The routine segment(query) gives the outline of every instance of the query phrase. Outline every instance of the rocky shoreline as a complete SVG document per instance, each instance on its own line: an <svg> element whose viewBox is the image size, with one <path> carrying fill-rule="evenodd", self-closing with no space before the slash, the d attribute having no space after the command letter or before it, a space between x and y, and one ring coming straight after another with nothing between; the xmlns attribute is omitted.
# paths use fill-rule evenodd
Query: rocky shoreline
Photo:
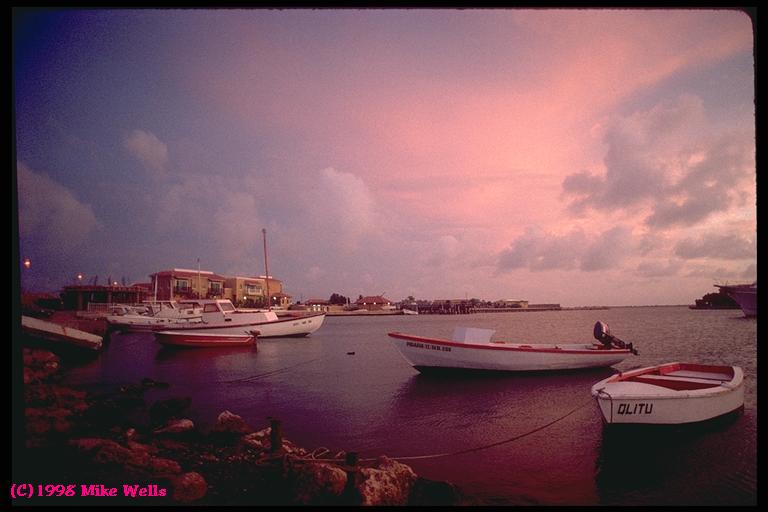
<svg viewBox="0 0 768 512"><path fill-rule="evenodd" d="M273 419L267 428L254 428L234 412L222 411L211 428L204 433L188 418L191 399L184 397L167 399L148 404L144 397L145 390L169 385L149 379L111 391L95 394L62 385L62 360L52 352L38 348L23 348L23 392L25 427L24 447L17 450L14 481L62 487L38 487L39 494L54 493L49 497L40 495L26 503L65 504L142 504L261 505L466 505L466 500L454 485L420 478L409 466L383 456L374 461L359 462L355 453L332 453L324 449L308 450L283 438L280 422Z"/></svg>

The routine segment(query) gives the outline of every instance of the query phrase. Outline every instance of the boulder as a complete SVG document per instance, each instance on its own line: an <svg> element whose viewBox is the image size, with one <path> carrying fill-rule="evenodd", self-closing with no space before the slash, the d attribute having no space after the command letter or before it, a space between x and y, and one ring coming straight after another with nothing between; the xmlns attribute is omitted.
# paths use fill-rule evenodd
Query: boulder
<svg viewBox="0 0 768 512"><path fill-rule="evenodd" d="M356 487L360 495L362 505L376 505L403 506L408 504L410 493L414 486L417 476L410 467L382 455L372 468L359 469L360 480Z"/></svg>
<svg viewBox="0 0 768 512"><path fill-rule="evenodd" d="M233 434L240 435L253 432L253 428L250 427L241 416L235 414L225 409L218 417L216 422L211 429L211 433L218 434Z"/></svg>
<svg viewBox="0 0 768 512"><path fill-rule="evenodd" d="M178 434L193 431L195 427L194 423L188 419L171 419L162 427L154 430L153 433L158 434Z"/></svg>
<svg viewBox="0 0 768 512"><path fill-rule="evenodd" d="M196 501L204 497L207 492L207 483L203 476L196 472L188 472L180 475L173 479L172 484L173 488L171 496L173 500L182 503L188 503Z"/></svg>
<svg viewBox="0 0 768 512"><path fill-rule="evenodd" d="M328 463L319 462L303 464L294 469L292 473L292 490L295 501L300 504L307 505L319 505L337 502L344 490L347 482L347 473L339 467Z"/></svg>

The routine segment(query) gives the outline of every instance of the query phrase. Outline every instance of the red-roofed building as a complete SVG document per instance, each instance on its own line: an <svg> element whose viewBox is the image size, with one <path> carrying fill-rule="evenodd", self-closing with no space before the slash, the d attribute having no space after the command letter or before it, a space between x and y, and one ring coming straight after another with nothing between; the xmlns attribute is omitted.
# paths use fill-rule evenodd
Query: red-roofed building
<svg viewBox="0 0 768 512"><path fill-rule="evenodd" d="M392 302L382 296L366 296L358 299L355 304L361 308L371 311L375 310L392 309Z"/></svg>

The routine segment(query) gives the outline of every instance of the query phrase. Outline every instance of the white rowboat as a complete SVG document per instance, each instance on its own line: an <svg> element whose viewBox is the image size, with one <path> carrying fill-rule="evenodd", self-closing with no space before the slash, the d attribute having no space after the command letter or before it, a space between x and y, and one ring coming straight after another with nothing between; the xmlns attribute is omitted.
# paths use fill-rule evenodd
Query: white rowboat
<svg viewBox="0 0 768 512"><path fill-rule="evenodd" d="M682 424L695 423L719 417L742 408L744 403L743 370L739 367L674 362L617 374L599 382L592 387L591 392L596 399L605 424Z"/></svg>

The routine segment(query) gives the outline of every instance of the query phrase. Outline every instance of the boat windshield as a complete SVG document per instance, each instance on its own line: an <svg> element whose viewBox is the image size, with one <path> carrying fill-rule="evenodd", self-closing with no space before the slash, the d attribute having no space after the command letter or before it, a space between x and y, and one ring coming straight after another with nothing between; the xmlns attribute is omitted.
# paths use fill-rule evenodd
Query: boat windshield
<svg viewBox="0 0 768 512"><path fill-rule="evenodd" d="M229 301L223 301L225 302L220 302L219 305L220 306L222 311L225 312L230 312L235 311L235 308L233 304Z"/></svg>

